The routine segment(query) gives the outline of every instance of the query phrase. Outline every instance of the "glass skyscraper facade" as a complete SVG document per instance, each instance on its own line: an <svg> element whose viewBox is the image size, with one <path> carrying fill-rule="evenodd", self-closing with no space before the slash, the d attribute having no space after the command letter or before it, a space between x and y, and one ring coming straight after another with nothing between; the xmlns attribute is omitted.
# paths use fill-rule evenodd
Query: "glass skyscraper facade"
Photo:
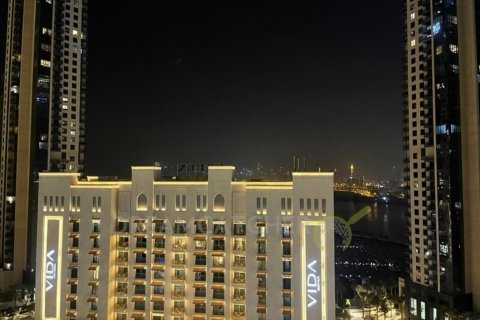
<svg viewBox="0 0 480 320"><path fill-rule="evenodd" d="M4 83L2 102L2 128L0 182L0 288L21 282L25 274L33 274L35 263L35 225L37 193L35 183L38 179L39 172L50 171L82 172L84 160L84 120L86 85L87 0L43 0L39 1L19 0L8 0L8 7Z"/></svg>
<svg viewBox="0 0 480 320"><path fill-rule="evenodd" d="M478 272L474 271L476 262L480 262L471 250L475 244L480 223L476 217L478 213L478 195L478 139L472 142L472 137L478 136L478 121L470 121L478 118L478 51L476 46L478 13L479 1L435 0L407 0L405 10L406 19L405 30L406 45L405 52L406 61L405 66L405 147L407 151L406 172L409 187L410 265L410 280L407 286L406 304L410 319L443 319L446 310L470 310L478 307Z"/></svg>

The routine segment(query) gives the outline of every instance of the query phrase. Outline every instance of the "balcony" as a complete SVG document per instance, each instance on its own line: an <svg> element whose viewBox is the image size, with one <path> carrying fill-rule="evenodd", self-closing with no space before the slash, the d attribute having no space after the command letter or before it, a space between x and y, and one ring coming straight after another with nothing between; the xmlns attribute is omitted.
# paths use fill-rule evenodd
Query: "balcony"
<svg viewBox="0 0 480 320"><path fill-rule="evenodd" d="M236 253L244 253L245 251L245 244L235 244L233 248L233 251Z"/></svg>
<svg viewBox="0 0 480 320"><path fill-rule="evenodd" d="M233 299L235 299L233 300L237 302L241 301L244 301L245 299L245 295L234 295Z"/></svg>
<svg viewBox="0 0 480 320"><path fill-rule="evenodd" d="M127 304L125 303L121 303L123 304L116 304L115 307L115 311L118 312L125 312L127 309Z"/></svg>
<svg viewBox="0 0 480 320"><path fill-rule="evenodd" d="M124 251L128 251L128 245L129 247L128 241L124 242L123 240L122 242L118 242L117 247L118 250Z"/></svg>
<svg viewBox="0 0 480 320"><path fill-rule="evenodd" d="M233 266L235 268L245 268L246 264L245 265L245 261L234 261Z"/></svg>
<svg viewBox="0 0 480 320"><path fill-rule="evenodd" d="M116 290L116 294L119 296L123 296L127 294L128 290L127 292L127 288L117 288Z"/></svg>
<svg viewBox="0 0 480 320"><path fill-rule="evenodd" d="M181 298L185 297L185 291L174 291L172 294L173 297L176 298Z"/></svg>
<svg viewBox="0 0 480 320"><path fill-rule="evenodd" d="M258 281L258 288L265 289L267 285L266 284L266 279L262 278L259 278Z"/></svg>
<svg viewBox="0 0 480 320"><path fill-rule="evenodd" d="M265 307L266 305L266 296L262 295L261 295L259 296L258 297L258 307Z"/></svg>
<svg viewBox="0 0 480 320"><path fill-rule="evenodd" d="M179 266L184 266L186 263L186 259L174 259L172 262L172 266L174 267Z"/></svg>
<svg viewBox="0 0 480 320"><path fill-rule="evenodd" d="M171 313L175 315L183 315L185 312L185 307L172 307L171 309Z"/></svg>
<svg viewBox="0 0 480 320"><path fill-rule="evenodd" d="M244 313L246 312L237 311L235 312L233 312L232 316L235 318L244 318L246 314Z"/></svg>
<svg viewBox="0 0 480 320"><path fill-rule="evenodd" d="M245 282L245 278L234 278L233 281L234 284L244 284Z"/></svg>
<svg viewBox="0 0 480 320"><path fill-rule="evenodd" d="M183 275L181 274L177 275L173 275L172 277L172 281L174 282L185 281L185 277L186 278L184 274Z"/></svg>
<svg viewBox="0 0 480 320"><path fill-rule="evenodd" d="M176 243L172 244L172 250L176 251L181 250L186 250L187 246L185 242L183 243Z"/></svg>
<svg viewBox="0 0 480 320"><path fill-rule="evenodd" d="M128 273L126 272L118 272L116 275L116 279L118 280L122 280L126 281L127 278L128 280Z"/></svg>

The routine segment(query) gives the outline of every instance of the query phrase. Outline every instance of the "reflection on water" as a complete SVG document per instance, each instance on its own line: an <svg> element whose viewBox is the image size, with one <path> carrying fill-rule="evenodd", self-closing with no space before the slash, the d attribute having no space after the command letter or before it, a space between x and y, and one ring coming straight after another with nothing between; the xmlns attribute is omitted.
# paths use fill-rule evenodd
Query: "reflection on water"
<svg viewBox="0 0 480 320"><path fill-rule="evenodd" d="M367 205L371 207L371 213L363 219L352 225L352 230L355 235L359 236L372 237L400 243L407 243L408 238L407 213L407 207L406 203L392 204L387 204L382 201L376 202L372 200L358 199L335 199L335 215L347 219Z"/></svg>
<svg viewBox="0 0 480 320"><path fill-rule="evenodd" d="M365 198L352 197L344 194L339 198L336 193L335 204L335 215L347 219L366 206L370 206L371 210L367 216L351 226L353 233L351 247L344 251L340 249L339 237L336 236L336 275L352 281L356 279L366 279L373 283L391 280L403 275L407 268L407 243L408 239L407 210L407 204L399 202L386 204L383 200L376 202L371 199Z"/></svg>

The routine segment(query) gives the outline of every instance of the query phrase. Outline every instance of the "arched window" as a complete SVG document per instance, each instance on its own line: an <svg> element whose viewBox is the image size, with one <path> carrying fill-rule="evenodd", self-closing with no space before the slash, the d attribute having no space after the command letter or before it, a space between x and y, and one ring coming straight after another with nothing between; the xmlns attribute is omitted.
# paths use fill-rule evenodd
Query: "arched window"
<svg viewBox="0 0 480 320"><path fill-rule="evenodd" d="M142 193L138 196L137 201L137 210L140 211L147 211L147 202L148 204L147 198L145 194Z"/></svg>
<svg viewBox="0 0 480 320"><path fill-rule="evenodd" d="M214 201L213 210L219 212L224 212L225 210L225 202L224 198L221 194L217 194L214 198Z"/></svg>

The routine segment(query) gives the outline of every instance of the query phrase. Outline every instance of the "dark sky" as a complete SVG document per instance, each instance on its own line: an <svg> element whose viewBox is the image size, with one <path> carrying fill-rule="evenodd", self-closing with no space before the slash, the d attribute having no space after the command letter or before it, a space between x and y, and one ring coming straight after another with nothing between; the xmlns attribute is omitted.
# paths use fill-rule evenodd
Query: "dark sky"
<svg viewBox="0 0 480 320"><path fill-rule="evenodd" d="M182 162L211 162L253 167L259 162L267 167L290 166L293 155L305 156L310 169L320 167L325 170L336 167L341 175L345 174L350 162L354 162L360 173L372 177L390 176L392 165L400 166L403 155L401 138L402 104L402 2L393 0L320 0L314 1L270 0L186 1L146 0L124 1L103 0L90 1L86 159L87 174L127 176L130 165L152 164L155 160L163 164Z"/></svg>

